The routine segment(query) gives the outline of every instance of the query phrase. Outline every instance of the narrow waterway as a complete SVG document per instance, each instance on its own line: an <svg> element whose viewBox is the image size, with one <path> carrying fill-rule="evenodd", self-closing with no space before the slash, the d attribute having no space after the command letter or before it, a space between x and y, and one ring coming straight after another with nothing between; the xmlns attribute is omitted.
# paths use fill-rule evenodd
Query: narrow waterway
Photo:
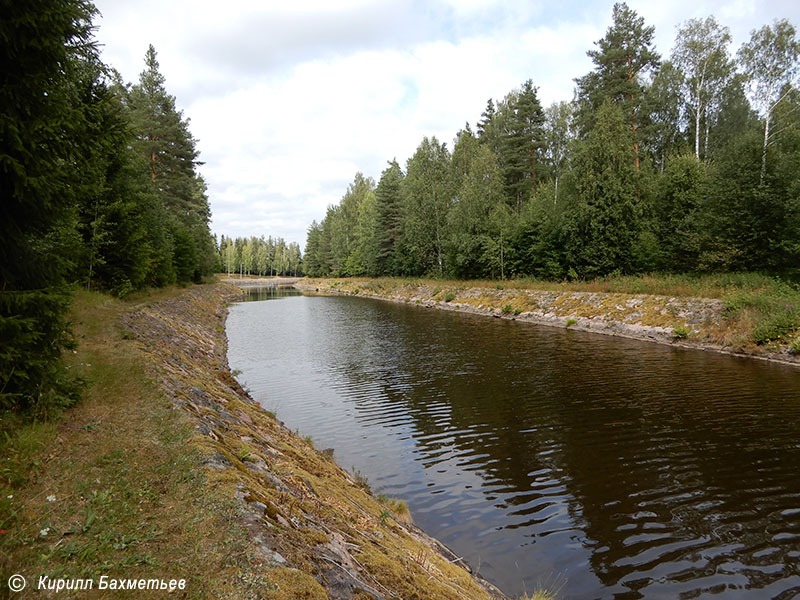
<svg viewBox="0 0 800 600"><path fill-rule="evenodd" d="M318 448L334 448L337 462L368 477L374 492L403 499L409 504L416 523L446 544L507 593L515 596L543 586L559 589L559 599L800 598L800 369L643 342L352 297L308 297L273 291L252 292L254 299L269 300L232 305L227 323L230 364L257 401L303 435L310 435Z"/></svg>

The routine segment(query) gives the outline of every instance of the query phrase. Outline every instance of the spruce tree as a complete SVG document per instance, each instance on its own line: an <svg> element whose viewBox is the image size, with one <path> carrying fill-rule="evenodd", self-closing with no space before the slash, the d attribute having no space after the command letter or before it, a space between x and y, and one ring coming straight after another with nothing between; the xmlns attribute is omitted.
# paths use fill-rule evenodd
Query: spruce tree
<svg viewBox="0 0 800 600"><path fill-rule="evenodd" d="M630 148L633 135L620 106L608 100L598 110L595 125L585 140L577 146L575 158L576 188L577 194L564 220L566 260L579 276L590 278L616 272L629 273L633 271L635 258L633 250L640 238L642 210L638 182L639 174L630 159Z"/></svg>
<svg viewBox="0 0 800 600"><path fill-rule="evenodd" d="M152 185L168 215L169 230L173 240L173 262L178 279L184 281L197 280L213 271L214 261L214 246L208 226L210 215L205 183L195 169L200 165L196 143L189 130L189 123L176 108L175 98L167 92L154 47L150 44L145 59L146 68L140 75L139 83L131 88L128 98L133 126L136 133L135 149L148 161L148 170Z"/></svg>
<svg viewBox="0 0 800 600"><path fill-rule="evenodd" d="M396 160L391 160L387 168L383 171L375 192L377 204L376 233L376 270L378 275L398 275L395 258L396 248L402 232L401 228L402 190L404 175Z"/></svg>
<svg viewBox="0 0 800 600"><path fill-rule="evenodd" d="M40 417L75 400L77 389L58 364L60 355L70 342L65 316L71 297L66 281L75 261L78 241L75 231L77 193L87 186L98 185L97 171L88 170L84 156L93 150L97 141L88 125L89 117L83 98L87 74L94 73L99 62L91 31L91 20L96 11L90 3L79 0L56 0L49 2L5 2L0 23L0 178L3 197L0 207L0 408L21 409Z"/></svg>
<svg viewBox="0 0 800 600"><path fill-rule="evenodd" d="M542 166L543 131L544 113L531 80L527 80L508 103L504 130L498 146L506 193L510 207L518 214L530 196L536 182L537 172Z"/></svg>

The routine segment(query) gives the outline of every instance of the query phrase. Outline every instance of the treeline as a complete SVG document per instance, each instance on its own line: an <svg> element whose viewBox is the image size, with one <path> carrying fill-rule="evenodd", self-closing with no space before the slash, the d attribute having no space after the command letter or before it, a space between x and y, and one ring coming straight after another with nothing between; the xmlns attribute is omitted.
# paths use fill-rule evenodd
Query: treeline
<svg viewBox="0 0 800 600"><path fill-rule="evenodd" d="M271 237L227 238L223 235L220 239L219 248L219 263L221 267L221 272L228 274L271 276L296 276L302 274L302 259L300 245L294 242L287 244L283 238L274 239Z"/></svg>
<svg viewBox="0 0 800 600"><path fill-rule="evenodd" d="M594 64L592 71L576 79L575 99L543 108L532 80L497 101L490 99L474 130L468 124L457 134L452 151L435 138L425 138L403 168L393 160L377 181L358 173L338 205L329 207L323 222L310 225L304 257L304 272L313 276L445 275L460 278L498 278L527 275L550 279L595 277L618 273L753 270L797 273L800 256L800 100L796 84L800 49L794 26L782 19L755 31L734 57L728 29L713 18L687 20L679 29L670 58L662 60L653 47L654 29L624 4L614 5L612 26L588 53Z"/></svg>
<svg viewBox="0 0 800 600"><path fill-rule="evenodd" d="M4 2L0 22L0 170L3 197L0 220L0 270L2 274L0 306L0 409L17 409L39 416L75 400L77 387L58 363L62 351L72 343L65 317L76 284L122 295L138 288L199 280L215 270L216 252L208 227L209 209L205 183L197 172L198 152L187 122L166 90L152 46L147 52L144 69L136 85L124 85L119 75L100 61L92 32L95 7L85 0L54 0L50 2Z"/></svg>

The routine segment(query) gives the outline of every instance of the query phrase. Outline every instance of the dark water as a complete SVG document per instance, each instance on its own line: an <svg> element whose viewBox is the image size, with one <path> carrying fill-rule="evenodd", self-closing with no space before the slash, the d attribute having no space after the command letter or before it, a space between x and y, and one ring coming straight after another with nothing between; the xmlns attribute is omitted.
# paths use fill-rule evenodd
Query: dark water
<svg viewBox="0 0 800 600"><path fill-rule="evenodd" d="M800 598L800 371L787 367L640 342L349 297L298 297L232 305L227 325L230 363L261 403L321 448L334 447L338 463L367 475L374 491L407 500L417 524L438 537L509 594L529 593L541 584L559 588L561 599Z"/></svg>

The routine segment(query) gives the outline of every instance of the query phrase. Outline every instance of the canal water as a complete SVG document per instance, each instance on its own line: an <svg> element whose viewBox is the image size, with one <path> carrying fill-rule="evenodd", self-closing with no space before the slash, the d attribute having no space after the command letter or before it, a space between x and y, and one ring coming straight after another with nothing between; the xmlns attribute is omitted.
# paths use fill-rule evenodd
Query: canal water
<svg viewBox="0 0 800 600"><path fill-rule="evenodd" d="M790 367L624 339L352 297L308 297L279 290L261 291L251 297L262 300L231 305L227 326L230 365L260 403L321 448L334 448L338 464L366 475L374 492L406 500L417 525L444 542L510 596L544 587L557 590L559 599L800 599L800 371Z"/></svg>

